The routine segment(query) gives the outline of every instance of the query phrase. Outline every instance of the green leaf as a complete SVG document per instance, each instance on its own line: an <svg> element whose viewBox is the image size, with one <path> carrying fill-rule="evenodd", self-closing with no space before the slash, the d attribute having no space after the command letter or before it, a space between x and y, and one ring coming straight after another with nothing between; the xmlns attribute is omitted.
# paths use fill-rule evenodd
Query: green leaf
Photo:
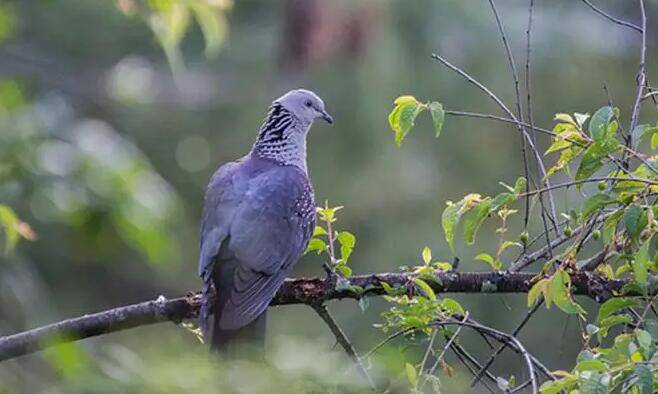
<svg viewBox="0 0 658 394"><path fill-rule="evenodd" d="M544 293L549 282L549 279L541 279L534 284L529 291L527 297L528 309L535 305L538 299L540 294Z"/></svg>
<svg viewBox="0 0 658 394"><path fill-rule="evenodd" d="M434 102L429 103L429 108L435 132L435 136L437 139L440 135L442 128L444 122L445 114L442 104L438 102L434 101Z"/></svg>
<svg viewBox="0 0 658 394"><path fill-rule="evenodd" d="M636 242L639 238L641 231L646 227L648 222L646 213L644 209L636 204L631 204L625 209L623 217L623 221L626 231L633 241Z"/></svg>
<svg viewBox="0 0 658 394"><path fill-rule="evenodd" d="M520 177L516 180L514 188L514 193L518 195L519 194L525 189L527 182L526 178L524 177Z"/></svg>
<svg viewBox="0 0 658 394"><path fill-rule="evenodd" d="M160 43L175 74L179 71L182 66L182 58L179 46L182 39L187 31L191 18L190 10L187 5L179 2L170 3L166 6L160 6L156 7L157 11L153 13L149 19L149 25Z"/></svg>
<svg viewBox="0 0 658 394"><path fill-rule="evenodd" d="M550 284L549 290L553 301L558 308L569 314L586 314L586 311L579 305L572 300L569 291L571 280L569 276L565 271L559 270L554 274Z"/></svg>
<svg viewBox="0 0 658 394"><path fill-rule="evenodd" d="M337 271L341 273L341 275L342 275L347 278L351 277L353 272L351 268L343 263L344 264L337 264L335 267Z"/></svg>
<svg viewBox="0 0 658 394"><path fill-rule="evenodd" d="M647 282L648 278L649 260L649 248L651 241L651 237L642 244L642 245L637 252L633 264L633 268L635 279L641 286L645 286Z"/></svg>
<svg viewBox="0 0 658 394"><path fill-rule="evenodd" d="M444 272L451 271L453 268L452 264L447 262L436 262L432 265L438 270Z"/></svg>
<svg viewBox="0 0 658 394"><path fill-rule="evenodd" d="M641 394L650 394L654 393L654 381L653 374L647 366L643 364L636 364L634 368L634 373L638 380L637 385L639 388Z"/></svg>
<svg viewBox="0 0 658 394"><path fill-rule="evenodd" d="M432 252L430 248L426 246L423 249L422 253L422 257L423 261L426 265L430 264L430 263L432 259Z"/></svg>
<svg viewBox="0 0 658 394"><path fill-rule="evenodd" d="M602 193L598 193L590 197L586 200L584 202L581 209L581 219L588 219L592 213L616 201L607 195Z"/></svg>
<svg viewBox="0 0 658 394"><path fill-rule="evenodd" d="M395 106L388 118L390 127L395 132L395 141L398 146L400 146L404 138L414 125L416 117L425 107L418 102L413 96L400 96L394 102Z"/></svg>
<svg viewBox="0 0 658 394"><path fill-rule="evenodd" d="M315 226L312 236L314 237L322 235L327 235L327 233L325 229L323 227L319 226Z"/></svg>
<svg viewBox="0 0 658 394"><path fill-rule="evenodd" d="M380 281L380 284L388 296L389 295L396 295L399 293L399 289L394 288L389 284L386 282Z"/></svg>
<svg viewBox="0 0 658 394"><path fill-rule="evenodd" d="M442 214L442 226L444 231L444 235L447 242L453 252L454 252L454 237L455 227L458 223L463 213L463 202L455 203L448 202L447 206L444 210Z"/></svg>
<svg viewBox="0 0 658 394"><path fill-rule="evenodd" d="M639 303L636 299L628 298L611 298L605 302L600 306L598 315L597 320L597 325L603 325L602 321L617 312L623 309L635 307L639 305Z"/></svg>
<svg viewBox="0 0 658 394"><path fill-rule="evenodd" d="M578 112L574 113L574 117L577 123L581 128L590 116L588 113L583 114L581 113L576 113Z"/></svg>
<svg viewBox="0 0 658 394"><path fill-rule="evenodd" d="M428 283L423 280L419 278L414 278L414 283L422 290L426 297L432 301L436 301L436 296L433 290L429 285Z"/></svg>
<svg viewBox="0 0 658 394"><path fill-rule="evenodd" d="M418 383L418 377L417 372L414 366L409 363L405 363L405 370L407 378L407 379L412 386L416 387Z"/></svg>
<svg viewBox="0 0 658 394"><path fill-rule="evenodd" d="M321 221L327 223L334 222L337 220L336 217L336 212L342 209L344 207L342 206L339 206L335 207L318 207L316 208L316 212L317 212Z"/></svg>
<svg viewBox="0 0 658 394"><path fill-rule="evenodd" d="M624 324L628 324L632 322L631 316L627 314L616 315L610 316L600 321L600 329L597 334L598 340L600 341L607 336L609 328L610 328L616 325Z"/></svg>
<svg viewBox="0 0 658 394"><path fill-rule="evenodd" d="M227 25L224 13L219 12L210 4L202 2L190 2L189 4L195 13L195 17L203 34L205 42L205 55L210 58L217 55L225 39L227 30Z"/></svg>
<svg viewBox="0 0 658 394"><path fill-rule="evenodd" d="M312 238L309 242L308 246L304 252L304 254L308 253L312 251L316 251L318 255L327 250L327 245L324 241L317 238Z"/></svg>
<svg viewBox="0 0 658 394"><path fill-rule="evenodd" d="M624 213L623 209L619 209L619 210L613 213L604 220L603 230L603 241L607 244L613 241L613 239L617 225Z"/></svg>
<svg viewBox="0 0 658 394"><path fill-rule="evenodd" d="M464 317L465 313L465 312L463 308L458 302L453 299L449 298L444 298L441 302L441 307L445 310L450 314L458 314Z"/></svg>
<svg viewBox="0 0 658 394"><path fill-rule="evenodd" d="M499 194L493 199L491 206L491 210L492 212L503 206L507 205L515 201L517 197L512 193L508 192L504 192Z"/></svg>
<svg viewBox="0 0 658 394"><path fill-rule="evenodd" d="M615 139L607 139L609 140L594 143L587 148L584 153L575 176L576 181L584 180L589 178L603 166L603 160L606 156L615 152L620 149L622 145Z"/></svg>
<svg viewBox="0 0 658 394"><path fill-rule="evenodd" d="M553 381L550 380L542 384L540 388L540 394L558 394L565 390L569 390L575 387L577 383L577 376L570 374L560 379Z"/></svg>
<svg viewBox="0 0 658 394"><path fill-rule="evenodd" d="M658 145L658 125L657 127L646 124L641 124L636 127L631 134L633 141L638 141L643 140L650 137L651 145L651 149L655 150Z"/></svg>
<svg viewBox="0 0 658 394"><path fill-rule="evenodd" d="M568 123L575 125L576 125L576 123L572 117L571 116L571 115L564 113L556 113L554 117L554 121L558 121Z"/></svg>
<svg viewBox="0 0 658 394"><path fill-rule="evenodd" d="M649 332L652 337L654 343L658 341L658 320L654 319L647 319L645 323L645 329Z"/></svg>
<svg viewBox="0 0 658 394"><path fill-rule="evenodd" d="M348 260L352 252L356 242L356 237L351 233L346 231L342 231L337 234L336 239L340 243L341 247L341 257L344 261Z"/></svg>
<svg viewBox="0 0 658 394"><path fill-rule="evenodd" d="M613 109L609 106L605 106L596 111L592 116L589 125L589 131L590 135L595 142L606 140L608 136L607 134L608 126L614 115Z"/></svg>
<svg viewBox="0 0 658 394"><path fill-rule="evenodd" d="M519 248L523 248L523 246L521 243L508 240L505 240L501 245L499 249L499 254L501 254L509 247L514 246Z"/></svg>
<svg viewBox="0 0 658 394"><path fill-rule="evenodd" d="M606 394L609 392L608 385L603 383L604 377L601 373L590 371L580 373L579 378L580 394Z"/></svg>
<svg viewBox="0 0 658 394"><path fill-rule="evenodd" d="M649 332L646 331L641 329L636 329L635 332L638 344L644 349L648 351L651 346L653 342L652 337Z"/></svg>
<svg viewBox="0 0 658 394"><path fill-rule="evenodd" d="M586 371L605 371L609 368L606 364L599 360L595 359L588 360L579 361L574 370L579 372Z"/></svg>
<svg viewBox="0 0 658 394"><path fill-rule="evenodd" d="M479 255L475 256L475 260L479 260L489 264L489 265L493 265L494 259L490 254L486 253L480 253Z"/></svg>
<svg viewBox="0 0 658 394"><path fill-rule="evenodd" d="M565 174L569 175L569 165L578 155L583 149L579 147L573 146L571 148L563 150L560 155L558 161L555 166L551 167L548 171L544 179L546 179L550 177L559 171L564 171Z"/></svg>
<svg viewBox="0 0 658 394"><path fill-rule="evenodd" d="M496 260L490 255L486 253L481 253L476 256L475 257L474 259L479 261L483 261L487 263L495 270L500 270L500 269L502 265L500 261Z"/></svg>
<svg viewBox="0 0 658 394"><path fill-rule="evenodd" d="M20 235L18 229L21 222L16 214L9 206L0 204L0 226L5 234L5 253L8 254L12 252L18 242Z"/></svg>
<svg viewBox="0 0 658 394"><path fill-rule="evenodd" d="M464 237L465 242L470 245L474 243L475 236L479 228L485 219L487 218L491 211L492 201L489 197L483 200L475 207L467 213L464 217L463 225Z"/></svg>
<svg viewBox="0 0 658 394"><path fill-rule="evenodd" d="M658 133L653 133L650 142L651 149L654 150L658 147ZM656 128L655 131L658 131L658 128Z"/></svg>
<svg viewBox="0 0 658 394"><path fill-rule="evenodd" d="M564 149L569 148L572 144L572 142L558 137L559 138L554 138L552 143L549 147L545 152L544 155L547 155L554 152L560 151Z"/></svg>

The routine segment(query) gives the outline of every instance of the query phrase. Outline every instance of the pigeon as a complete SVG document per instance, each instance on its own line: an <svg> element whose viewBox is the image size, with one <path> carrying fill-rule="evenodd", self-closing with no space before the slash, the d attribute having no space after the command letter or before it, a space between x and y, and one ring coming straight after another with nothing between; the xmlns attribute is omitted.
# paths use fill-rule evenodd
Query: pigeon
<svg viewBox="0 0 658 394"><path fill-rule="evenodd" d="M295 89L274 100L261 126L256 140L248 154L236 161L224 164L212 176L206 191L200 229L200 247L198 271L203 283L199 323L205 338L210 337L210 349L215 352L230 353L243 344L264 349L267 308L307 246L315 226L315 206L314 191L308 174L306 155L306 137L315 119L321 119L332 125L333 119L327 112L323 101L313 92L303 89ZM215 290L214 303L210 298L212 286ZM210 331L209 314L214 314Z"/></svg>

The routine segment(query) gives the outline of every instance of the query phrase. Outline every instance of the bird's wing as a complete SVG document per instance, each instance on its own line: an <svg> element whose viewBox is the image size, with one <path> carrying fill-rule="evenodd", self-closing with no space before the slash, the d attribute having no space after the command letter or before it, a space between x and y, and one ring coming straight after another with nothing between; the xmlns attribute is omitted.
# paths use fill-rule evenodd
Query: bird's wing
<svg viewBox="0 0 658 394"><path fill-rule="evenodd" d="M241 327L252 321L266 309L292 267L301 256L310 238L315 221L315 205L311 186L305 173L294 166L276 166L256 177L249 188L232 221L229 231L230 237L228 247L239 263L233 278L233 288L224 306L219 326L224 329L233 329Z"/></svg>
<svg viewBox="0 0 658 394"><path fill-rule="evenodd" d="M215 259L219 252L220 248L227 238L231 222L235 212L240 203L240 191L236 183L235 174L239 166L239 162L231 162L224 165L217 170L209 183L205 196L201 223L200 240L200 252L198 266L198 272L204 283L199 318L201 328L204 333L208 331L207 321L210 313L209 296Z"/></svg>
<svg viewBox="0 0 658 394"><path fill-rule="evenodd" d="M214 261L224 240L228 235L231 222L235 212L241 202L240 192L236 186L234 176L239 164L235 162L230 162L219 168L212 177L207 189L204 200L204 206L202 215L200 237L200 252L198 268L199 276L209 279L212 275Z"/></svg>

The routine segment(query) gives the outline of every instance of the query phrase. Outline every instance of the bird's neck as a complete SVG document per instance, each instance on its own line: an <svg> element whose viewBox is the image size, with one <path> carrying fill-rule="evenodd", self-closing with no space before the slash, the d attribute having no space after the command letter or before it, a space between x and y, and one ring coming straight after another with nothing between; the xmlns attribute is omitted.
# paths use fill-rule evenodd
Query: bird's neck
<svg viewBox="0 0 658 394"><path fill-rule="evenodd" d="M304 124L296 117L280 105L275 103L272 107L261 127L258 138L252 147L251 154L259 157L273 160L284 165L295 165L307 173L306 152L306 136L311 124Z"/></svg>

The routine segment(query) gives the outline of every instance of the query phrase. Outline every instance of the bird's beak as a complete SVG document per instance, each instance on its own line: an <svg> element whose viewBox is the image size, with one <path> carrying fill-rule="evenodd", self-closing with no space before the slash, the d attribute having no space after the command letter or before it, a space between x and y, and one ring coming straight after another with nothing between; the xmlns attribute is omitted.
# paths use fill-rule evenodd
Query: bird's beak
<svg viewBox="0 0 658 394"><path fill-rule="evenodd" d="M322 112L321 110L321 118L327 122L327 123L332 124L334 123L334 121L333 117L323 110Z"/></svg>

